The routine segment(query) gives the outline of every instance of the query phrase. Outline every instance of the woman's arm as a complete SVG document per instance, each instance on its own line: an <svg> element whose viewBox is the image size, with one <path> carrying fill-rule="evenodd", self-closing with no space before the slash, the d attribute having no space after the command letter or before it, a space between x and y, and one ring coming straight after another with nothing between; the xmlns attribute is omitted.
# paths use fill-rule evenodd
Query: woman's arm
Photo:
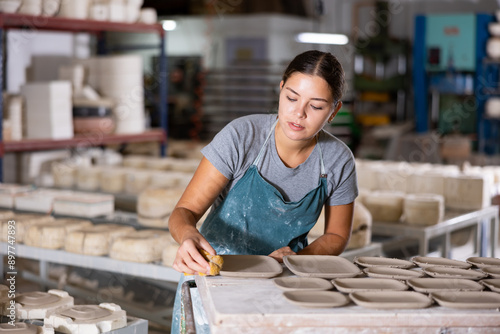
<svg viewBox="0 0 500 334"><path fill-rule="evenodd" d="M320 255L338 255L342 253L347 245L351 234L354 206L354 202L345 205L331 206L325 206L325 229L324 234L302 250L297 253L301 255L311 254Z"/></svg>
<svg viewBox="0 0 500 334"><path fill-rule="evenodd" d="M173 264L173 268L181 272L192 274L196 272L207 272L210 268L207 262L200 253L198 249L204 249L214 256L215 251L205 238L200 234L196 227L196 223L210 207L229 181L225 176L221 173L210 163L208 159L203 158L194 175L173 211L169 219L169 229L172 236L180 245L176 258Z"/></svg>

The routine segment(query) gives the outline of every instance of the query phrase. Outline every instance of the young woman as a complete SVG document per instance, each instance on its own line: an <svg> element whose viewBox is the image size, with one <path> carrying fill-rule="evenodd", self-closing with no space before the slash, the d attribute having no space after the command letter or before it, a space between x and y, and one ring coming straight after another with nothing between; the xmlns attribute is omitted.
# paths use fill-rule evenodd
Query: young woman
<svg viewBox="0 0 500 334"><path fill-rule="evenodd" d="M212 254L249 254L268 255L281 262L284 255L297 254L339 255L347 245L350 236L354 201L358 193L354 159L352 153L346 145L323 129L326 123L332 121L342 105L341 99L345 84L343 70L337 59L329 53L313 50L297 55L285 70L280 86L278 114L261 114L242 117L231 122L202 151L204 157L169 220L169 229L174 238L180 245L173 267L178 271L189 274L209 272L209 265L198 250L203 249ZM307 234L317 221L323 207L325 211L325 234L308 245ZM210 207L212 207L201 228L197 230L196 223Z"/></svg>

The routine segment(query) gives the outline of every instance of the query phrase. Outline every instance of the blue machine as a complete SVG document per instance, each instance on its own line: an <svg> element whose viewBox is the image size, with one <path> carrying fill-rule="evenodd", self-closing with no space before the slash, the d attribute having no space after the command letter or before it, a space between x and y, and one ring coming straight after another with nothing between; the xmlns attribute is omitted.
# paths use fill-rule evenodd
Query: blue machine
<svg viewBox="0 0 500 334"><path fill-rule="evenodd" d="M484 91L493 86L498 90L498 68L493 68L485 62L486 56L486 44L489 37L488 24L496 19L492 14L467 14L445 15L439 15L417 16L415 20L415 33L413 55L414 64L413 68L414 106L417 132L422 133L432 130L436 130L442 134L454 132L478 134L479 149L489 150L480 143L491 141L493 132L489 130L489 120L484 119L484 105L489 95ZM484 80L489 76L495 75L496 80Z"/></svg>

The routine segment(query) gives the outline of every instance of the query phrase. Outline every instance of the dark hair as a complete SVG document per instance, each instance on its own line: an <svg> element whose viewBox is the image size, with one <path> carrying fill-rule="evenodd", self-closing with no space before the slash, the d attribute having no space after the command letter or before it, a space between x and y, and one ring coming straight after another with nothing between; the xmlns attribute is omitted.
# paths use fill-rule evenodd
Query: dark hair
<svg viewBox="0 0 500 334"><path fill-rule="evenodd" d="M284 84L290 76L296 72L299 72L304 74L318 76L324 79L328 84L335 102L335 103L341 99L345 88L345 75L342 66L336 57L330 53L318 51L319 50L310 50L298 55L290 62L283 75L282 79Z"/></svg>

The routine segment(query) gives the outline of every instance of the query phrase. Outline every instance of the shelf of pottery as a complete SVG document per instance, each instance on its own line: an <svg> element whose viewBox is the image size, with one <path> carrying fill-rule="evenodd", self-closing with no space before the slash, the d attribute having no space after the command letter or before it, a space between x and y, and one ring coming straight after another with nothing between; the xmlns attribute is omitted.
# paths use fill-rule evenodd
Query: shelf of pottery
<svg viewBox="0 0 500 334"><path fill-rule="evenodd" d="M478 107L480 118L480 127L479 144L478 151L496 154L500 153L499 137L500 117L500 88L498 84L500 65L500 11L496 12L496 21L488 23L488 27L489 37L486 44L486 52L487 58L484 58L479 69L481 72L481 80L479 80L480 90L482 94L478 94Z"/></svg>
<svg viewBox="0 0 500 334"><path fill-rule="evenodd" d="M78 334L98 333L117 334L130 334L134 333L143 334L148 334L148 321L128 316L126 311L114 303L86 304L75 304L75 298L64 290L54 289L46 291L33 291L15 294L13 286L8 285L0 285L0 312L5 322L0 323L0 333L14 333L53 334L61 333Z"/></svg>
<svg viewBox="0 0 500 334"><path fill-rule="evenodd" d="M0 106L4 108L3 127L3 150L0 157L6 152L30 151L119 144L150 141L159 142L164 145L166 141L166 130L163 121L161 129L147 129L144 98L143 57L137 54L106 55L102 54L83 59L74 59L58 67L55 81L27 82L21 86L19 94L4 94ZM149 8L141 8L143 0L75 1L38 0L28 1L0 1L0 29L22 28L74 32L98 33L107 31L124 32L153 33L158 35L160 39L158 46L162 66L166 66L165 53L164 31L157 21L156 10ZM160 101L157 106L162 119L166 119L167 107L162 101L166 101L166 80L159 80ZM98 48L99 54L104 51Z"/></svg>

